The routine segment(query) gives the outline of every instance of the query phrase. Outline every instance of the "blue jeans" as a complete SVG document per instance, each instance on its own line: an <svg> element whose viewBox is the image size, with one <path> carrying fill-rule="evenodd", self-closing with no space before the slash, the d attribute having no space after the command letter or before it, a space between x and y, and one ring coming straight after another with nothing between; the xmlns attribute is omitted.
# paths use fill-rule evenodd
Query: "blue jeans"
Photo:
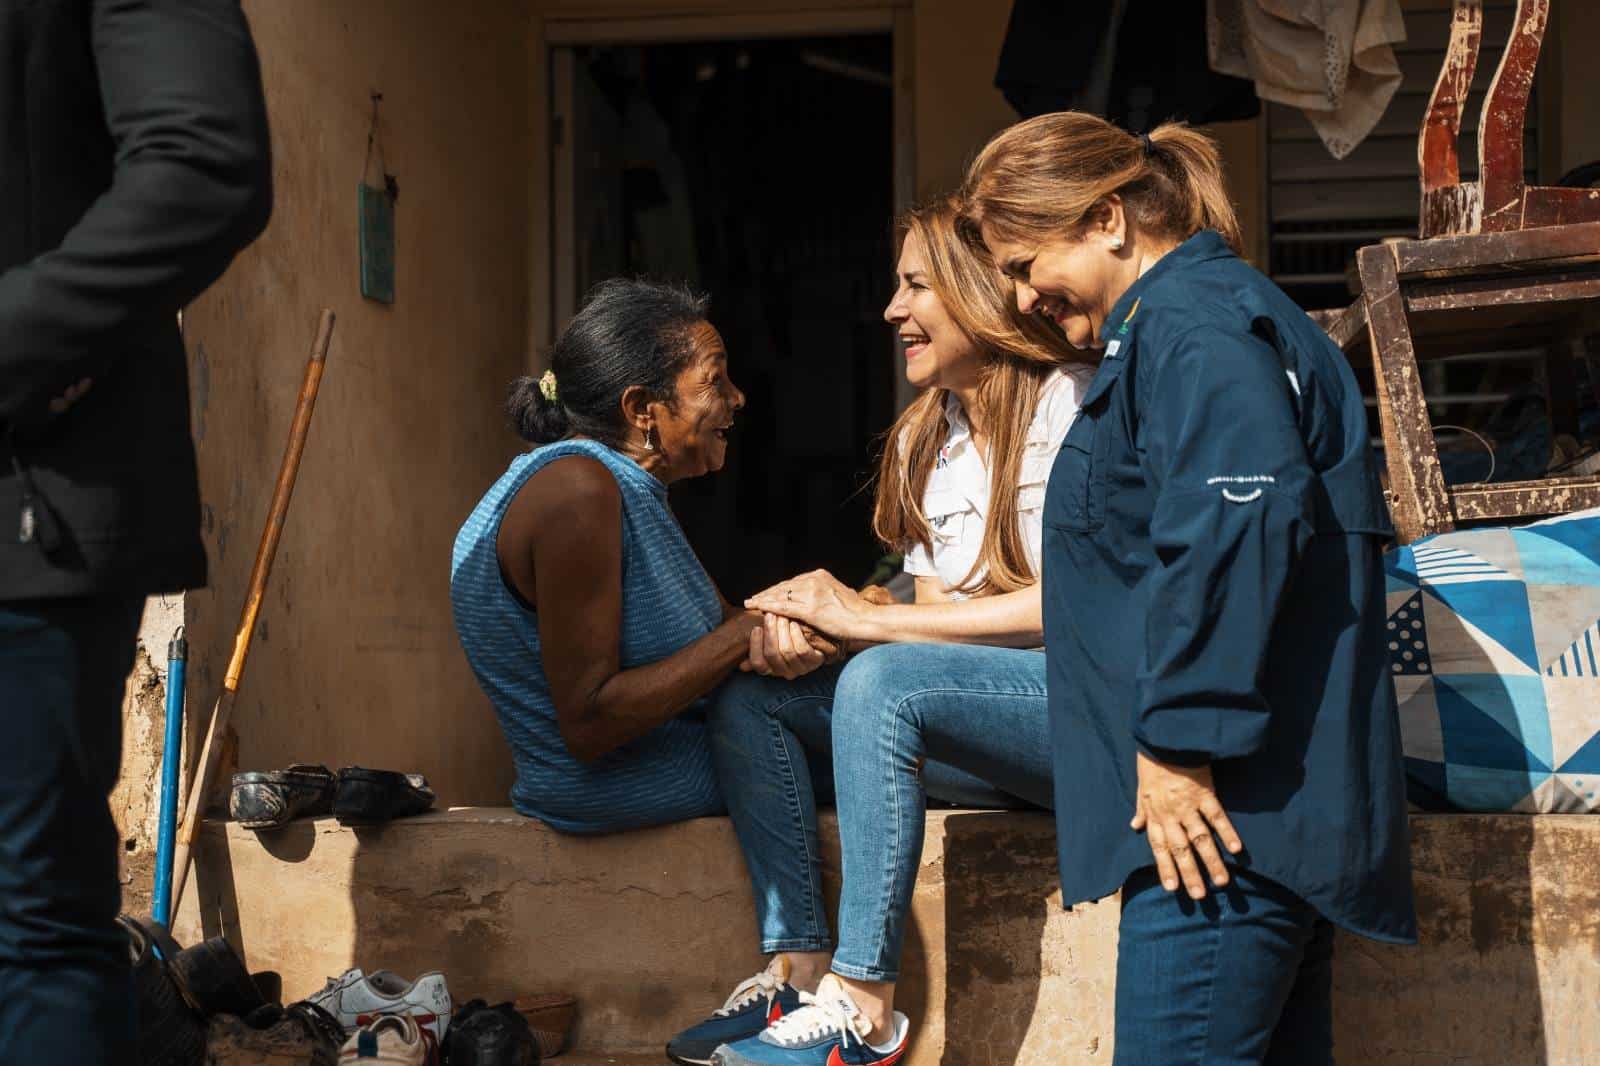
<svg viewBox="0 0 1600 1066"><path fill-rule="evenodd" d="M815 805L832 794L838 807L844 881L834 971L860 980L897 980L900 951L922 848L927 797L975 807L1050 806L1052 797L1042 653L967 645L893 644L868 649L842 668L826 668L794 682L737 674L718 691L709 719L713 761L752 878L762 952L829 950L832 945L821 892Z"/></svg>
<svg viewBox="0 0 1600 1066"><path fill-rule="evenodd" d="M0 603L0 724L6 740L0 747L0 1044L7 1062L122 1064L132 1061L135 1019L128 942L114 923L120 906L117 834L107 801L120 767L122 689L132 664L143 596L43 603Z"/></svg>
<svg viewBox="0 0 1600 1066"><path fill-rule="evenodd" d="M1116 988L1115 1061L1116 1066L1255 1066L1332 1066L1331 964L1333 949L1333 925L1284 887L1234 866L1230 885L1197 904L1185 894L1164 892L1153 866L1135 872L1124 886Z"/></svg>

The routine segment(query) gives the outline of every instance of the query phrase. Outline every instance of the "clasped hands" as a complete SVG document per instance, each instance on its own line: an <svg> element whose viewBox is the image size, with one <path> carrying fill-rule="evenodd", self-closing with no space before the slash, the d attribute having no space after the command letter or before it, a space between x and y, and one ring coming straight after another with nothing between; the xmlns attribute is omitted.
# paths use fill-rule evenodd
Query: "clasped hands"
<svg viewBox="0 0 1600 1066"><path fill-rule="evenodd" d="M746 609L761 613L762 624L751 629L750 648L741 670L789 679L803 676L848 654L854 624L871 605L894 602L891 595L884 588L872 585L858 593L822 569L787 580L760 592L745 601Z"/></svg>

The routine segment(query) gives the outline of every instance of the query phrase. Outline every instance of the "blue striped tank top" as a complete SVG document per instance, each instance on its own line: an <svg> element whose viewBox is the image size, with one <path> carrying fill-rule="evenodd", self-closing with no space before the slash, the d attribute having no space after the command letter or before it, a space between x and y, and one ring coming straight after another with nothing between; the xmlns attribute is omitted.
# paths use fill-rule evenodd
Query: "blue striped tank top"
<svg viewBox="0 0 1600 1066"><path fill-rule="evenodd" d="M677 814L712 813L719 803L704 730L704 701L644 736L586 765L571 757L560 734L542 661L537 611L527 608L505 583L496 554L497 535L508 506L527 480L551 461L580 454L602 462L618 482L622 505L622 616L619 663L624 670L661 660L713 630L722 621L719 596L668 506L665 486L633 461L594 440L566 440L518 456L477 505L457 535L452 556L451 599L457 633L473 671L495 709L512 751L517 775L511 797L514 808L570 833L610 831L659 823L663 791L709 797L708 809Z"/></svg>

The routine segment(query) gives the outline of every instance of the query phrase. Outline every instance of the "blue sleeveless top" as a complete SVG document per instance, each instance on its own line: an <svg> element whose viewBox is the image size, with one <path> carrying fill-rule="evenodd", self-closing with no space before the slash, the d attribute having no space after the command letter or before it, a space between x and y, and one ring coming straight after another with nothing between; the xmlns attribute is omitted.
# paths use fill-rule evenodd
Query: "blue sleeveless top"
<svg viewBox="0 0 1600 1066"><path fill-rule="evenodd" d="M627 669L659 661L713 630L723 619L717 590L689 545L668 506L666 487L634 462L596 441L567 439L516 457L505 474L485 494L457 534L452 557L451 598L456 631L473 671L494 706L513 753L517 778L510 797L517 810L572 833L617 827L635 819L647 824L665 772L708 778L703 784L715 791L705 739L703 701L644 736L587 765L570 755L560 734L542 660L537 614L512 592L501 573L496 550L498 532L508 506L527 480L553 460L581 454L602 462L617 481L622 501L622 612L620 666Z"/></svg>

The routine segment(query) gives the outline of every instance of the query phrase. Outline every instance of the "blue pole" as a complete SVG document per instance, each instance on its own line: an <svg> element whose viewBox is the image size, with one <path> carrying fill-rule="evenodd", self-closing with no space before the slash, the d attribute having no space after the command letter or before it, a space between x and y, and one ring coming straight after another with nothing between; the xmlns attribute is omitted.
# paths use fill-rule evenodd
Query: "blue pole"
<svg viewBox="0 0 1600 1066"><path fill-rule="evenodd" d="M169 666L166 685L165 726L153 908L153 919L164 927L169 924L172 908L171 891L175 844L180 764L181 760L186 662L188 648L181 625L169 645Z"/></svg>

